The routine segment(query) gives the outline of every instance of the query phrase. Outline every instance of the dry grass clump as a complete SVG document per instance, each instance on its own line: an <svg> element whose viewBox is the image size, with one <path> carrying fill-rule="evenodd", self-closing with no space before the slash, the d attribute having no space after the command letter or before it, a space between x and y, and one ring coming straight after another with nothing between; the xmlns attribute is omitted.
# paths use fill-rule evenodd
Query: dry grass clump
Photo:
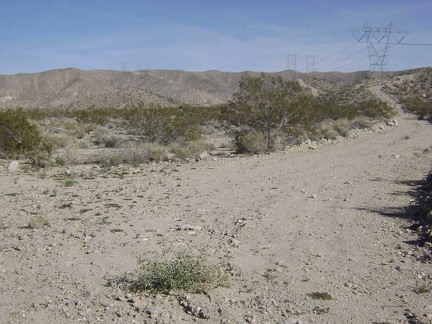
<svg viewBox="0 0 432 324"><path fill-rule="evenodd" d="M134 166L138 166L145 163L152 162L157 162L162 161L167 152L165 147L152 143L134 143L126 147L121 150L121 155L124 164L128 164Z"/></svg>
<svg viewBox="0 0 432 324"><path fill-rule="evenodd" d="M46 226L50 226L49 222L45 217L38 215L37 216L33 216L29 221L28 226L28 228L35 229L41 228Z"/></svg>
<svg viewBox="0 0 432 324"><path fill-rule="evenodd" d="M249 132L241 134L236 136L235 141L236 148L238 153L250 153L259 154L267 152L269 149L267 145L267 142L264 136L261 132Z"/></svg>
<svg viewBox="0 0 432 324"><path fill-rule="evenodd" d="M46 140L50 142L54 150L55 150L68 147L74 144L74 139L69 135L60 133L56 133L52 134L50 133L46 135L45 136Z"/></svg>

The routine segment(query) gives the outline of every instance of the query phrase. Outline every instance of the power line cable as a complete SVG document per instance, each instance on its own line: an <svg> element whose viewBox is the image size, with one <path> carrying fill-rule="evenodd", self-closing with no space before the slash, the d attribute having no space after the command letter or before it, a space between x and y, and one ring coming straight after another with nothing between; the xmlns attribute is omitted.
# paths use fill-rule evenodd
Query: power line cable
<svg viewBox="0 0 432 324"><path fill-rule="evenodd" d="M354 56L367 50L367 48L365 48L361 50L356 52L341 59L336 62L331 63L324 66L319 69L320 70L322 71L323 69L332 65L334 65L341 62L342 61Z"/></svg>
<svg viewBox="0 0 432 324"><path fill-rule="evenodd" d="M424 43L391 43L391 45L401 45L416 46L432 46L432 44Z"/></svg>
<svg viewBox="0 0 432 324"><path fill-rule="evenodd" d="M344 51L352 47L357 44L359 43L357 42L356 42L352 44L332 54L331 54L324 58L319 60L316 64L319 64L324 61L331 57Z"/></svg>
<svg viewBox="0 0 432 324"><path fill-rule="evenodd" d="M337 70L350 65L366 59L368 59L369 56L365 56L367 57L363 57L359 59L343 65L341 66L337 66L339 67L334 68L334 70Z"/></svg>

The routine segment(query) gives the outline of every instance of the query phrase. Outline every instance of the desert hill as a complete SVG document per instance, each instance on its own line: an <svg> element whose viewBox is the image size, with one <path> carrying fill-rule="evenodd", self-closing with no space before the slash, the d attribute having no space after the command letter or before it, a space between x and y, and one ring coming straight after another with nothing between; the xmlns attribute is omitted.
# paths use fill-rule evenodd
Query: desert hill
<svg viewBox="0 0 432 324"><path fill-rule="evenodd" d="M73 68L53 70L38 73L9 75L0 75L0 108L19 106L29 108L61 107L86 108L91 106L106 107L116 107L155 103L165 105L182 104L214 105L226 102L237 89L240 79L246 75L259 75L261 72L227 72L217 71L195 72L164 70L123 71L103 70L85 71ZM302 79L308 85L326 91L342 85L358 83L368 79L368 72L343 73L339 72L317 73L301 73L293 71L283 71L273 74L280 75L286 80ZM419 74L421 70L392 72L392 75Z"/></svg>

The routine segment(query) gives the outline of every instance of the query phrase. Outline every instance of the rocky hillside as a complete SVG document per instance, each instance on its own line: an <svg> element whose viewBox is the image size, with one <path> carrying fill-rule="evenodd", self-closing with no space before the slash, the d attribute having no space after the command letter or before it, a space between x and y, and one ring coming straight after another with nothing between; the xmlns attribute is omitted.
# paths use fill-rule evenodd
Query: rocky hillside
<svg viewBox="0 0 432 324"><path fill-rule="evenodd" d="M257 75L261 72L238 72L234 73L217 71L195 72L160 70L126 71L99 70L87 71L71 68L66 69L54 70L31 74L0 75L0 108L21 106L32 108L59 107L84 108L92 106L103 107L116 107L155 103L169 105L182 103L187 104L212 105L226 102L237 89L240 79L246 75ZM287 80L302 79L304 83L320 92L350 84L358 83L368 79L368 74L364 72L346 73L337 72L304 74L292 71L285 71L277 73ZM402 75L408 73L406 71L392 73L396 75Z"/></svg>

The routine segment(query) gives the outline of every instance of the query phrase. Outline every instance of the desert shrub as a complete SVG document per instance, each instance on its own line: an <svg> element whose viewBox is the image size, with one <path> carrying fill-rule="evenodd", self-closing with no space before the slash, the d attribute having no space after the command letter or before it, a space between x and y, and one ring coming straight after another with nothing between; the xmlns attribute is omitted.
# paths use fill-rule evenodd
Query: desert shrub
<svg viewBox="0 0 432 324"><path fill-rule="evenodd" d="M206 151L213 150L215 149L215 145L212 143L199 140L200 141L182 142L178 142L172 143L167 146L167 150L171 153L175 154L175 157L181 160L185 160L191 157L196 157L200 154Z"/></svg>
<svg viewBox="0 0 432 324"><path fill-rule="evenodd" d="M149 158L147 150L137 149L131 148L127 148L122 150L123 163L128 164L134 166L138 166L145 163L149 162Z"/></svg>
<svg viewBox="0 0 432 324"><path fill-rule="evenodd" d="M130 287L132 291L137 292L146 291L146 292L167 294L173 292L207 293L211 289L221 286L228 286L228 281L221 268L211 264L201 256L195 257L182 252L174 258L165 260L157 260L143 259L139 261L140 267L139 275L136 280L132 281Z"/></svg>
<svg viewBox="0 0 432 324"><path fill-rule="evenodd" d="M321 127L320 133L321 137L328 140L335 140L339 134L338 133L334 128L332 125L327 125L322 128Z"/></svg>
<svg viewBox="0 0 432 324"><path fill-rule="evenodd" d="M149 145L148 151L149 161L158 162L162 161L166 155L167 151L165 147L158 145Z"/></svg>
<svg viewBox="0 0 432 324"><path fill-rule="evenodd" d="M73 115L77 121L77 122L85 124L90 124L105 125L109 122L111 118L116 118L121 112L119 110L112 108L96 108L93 106L86 109L74 111Z"/></svg>
<svg viewBox="0 0 432 324"><path fill-rule="evenodd" d="M72 164L79 164L81 161L79 153L76 147L70 147L68 148L67 148L63 158L69 163Z"/></svg>
<svg viewBox="0 0 432 324"><path fill-rule="evenodd" d="M58 166L64 166L67 162L65 158L60 156L58 156L54 158L54 164Z"/></svg>
<svg viewBox="0 0 432 324"><path fill-rule="evenodd" d="M383 101L374 99L360 102L355 106L357 110L356 116L364 116L372 118L377 120L385 118L390 118L396 115L396 110L387 103Z"/></svg>
<svg viewBox="0 0 432 324"><path fill-rule="evenodd" d="M176 158L180 159L181 160L185 160L189 157L189 153L188 149L186 145L178 142L176 142L169 144L168 147L169 152L174 154Z"/></svg>
<svg viewBox="0 0 432 324"><path fill-rule="evenodd" d="M215 148L214 144L209 142L201 141L194 141L187 143L186 147L190 155L199 154L204 152L205 151L214 150Z"/></svg>
<svg viewBox="0 0 432 324"><path fill-rule="evenodd" d="M154 105L150 107L141 107L128 109L125 119L127 123L127 127L135 134L139 136L143 141L159 143L160 144L168 144L175 141L184 141L197 140L201 137L197 122L187 110L178 108L167 108Z"/></svg>
<svg viewBox="0 0 432 324"><path fill-rule="evenodd" d="M363 116L361 116L356 118L352 121L353 125L353 128L362 129L367 129L372 127L373 125L373 120L370 118Z"/></svg>
<svg viewBox="0 0 432 324"><path fill-rule="evenodd" d="M165 147L152 143L136 143L122 150L121 155L123 159L123 163L128 164L135 166L153 161L156 162L163 160L167 153L167 149Z"/></svg>
<svg viewBox="0 0 432 324"><path fill-rule="evenodd" d="M259 154L268 151L268 144L266 139L263 133L259 132L245 132L247 133L240 134L236 136L235 141L236 149L237 153L250 153Z"/></svg>
<svg viewBox="0 0 432 324"><path fill-rule="evenodd" d="M349 131L353 128L353 124L348 120L344 118L339 120L334 123L334 130L340 135L344 137L346 137L349 135Z"/></svg>
<svg viewBox="0 0 432 324"><path fill-rule="evenodd" d="M250 140L254 137L257 144L262 142L256 133L261 133L267 149L271 150L277 137L282 134L288 125L297 119L297 115L302 105L309 100L298 82L285 81L280 77L273 77L268 74L261 74L261 77L248 77L241 80L239 87L239 91L233 95L233 99L222 109L222 118L229 126L234 125L244 130L248 130L252 132ZM244 134L240 131L234 134L240 142Z"/></svg>
<svg viewBox="0 0 432 324"><path fill-rule="evenodd" d="M8 109L8 110L0 112L0 152L6 157L13 157L13 158L22 156L30 160L31 164L42 166L48 158L52 150L52 146L42 137L35 125L30 124L22 109L15 109L17 110Z"/></svg>
<svg viewBox="0 0 432 324"><path fill-rule="evenodd" d="M106 148L115 148L119 146L120 144L119 137L118 137L114 135L109 135L102 138L104 144Z"/></svg>
<svg viewBox="0 0 432 324"><path fill-rule="evenodd" d="M117 154L110 156L108 160L109 164L109 165L116 166L117 166L123 163L123 157L121 155Z"/></svg>
<svg viewBox="0 0 432 324"><path fill-rule="evenodd" d="M75 124L75 128L73 133L74 133L77 138L80 139L84 138L87 134L89 134L97 129L97 124L79 122Z"/></svg>
<svg viewBox="0 0 432 324"><path fill-rule="evenodd" d="M107 148L114 148L119 146L119 139L116 135L110 134L110 130L106 128L101 127L97 127L93 132L93 142L94 144L99 146L103 146Z"/></svg>
<svg viewBox="0 0 432 324"><path fill-rule="evenodd" d="M406 110L417 115L420 120L426 120L432 123L432 102L424 101L421 99L409 99L403 101Z"/></svg>

